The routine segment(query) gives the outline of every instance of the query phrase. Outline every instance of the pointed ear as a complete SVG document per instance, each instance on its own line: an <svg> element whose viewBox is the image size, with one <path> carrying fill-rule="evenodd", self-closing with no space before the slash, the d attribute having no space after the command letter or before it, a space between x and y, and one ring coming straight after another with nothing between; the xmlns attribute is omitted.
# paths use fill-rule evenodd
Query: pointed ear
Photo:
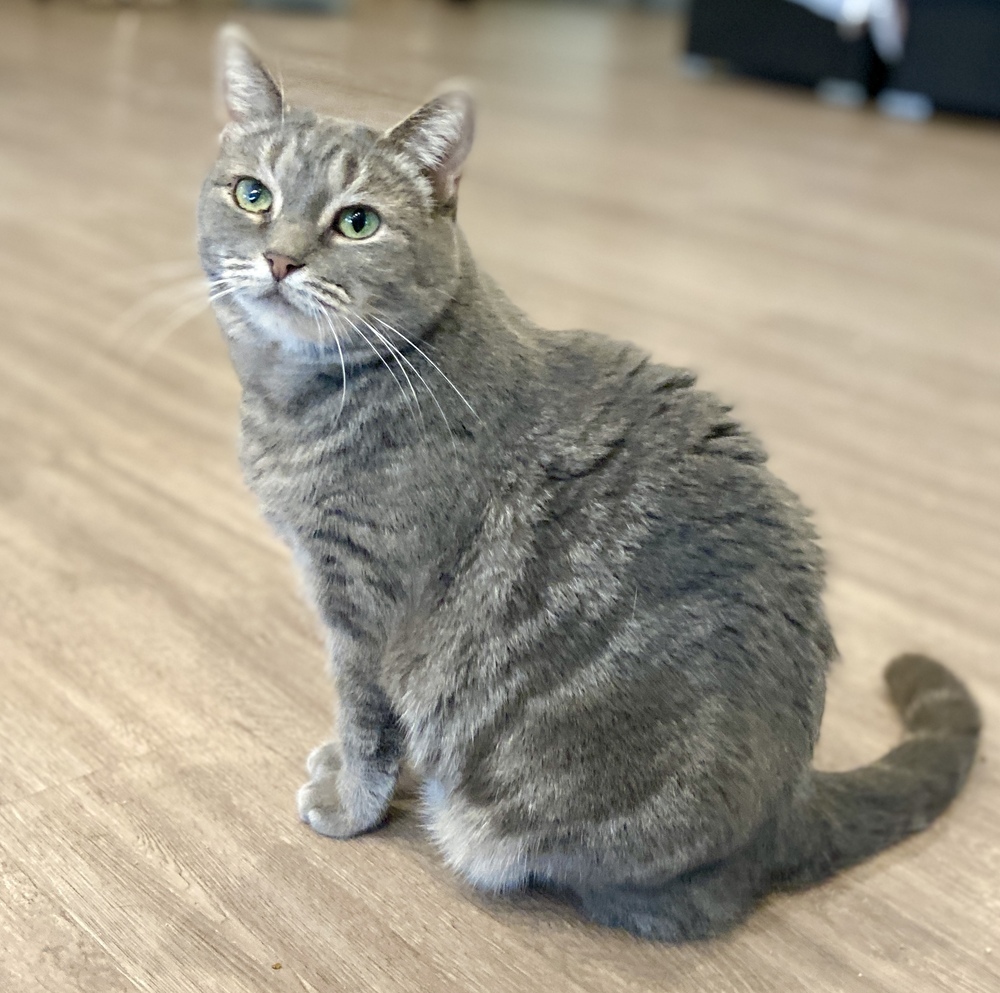
<svg viewBox="0 0 1000 993"><path fill-rule="evenodd" d="M224 120L242 123L280 117L283 103L280 89L263 65L250 36L240 27L230 24L223 27L218 35L217 54L218 89L220 108Z"/></svg>
<svg viewBox="0 0 1000 993"><path fill-rule="evenodd" d="M474 134L474 106L472 98L467 92L456 90L438 96L420 108L389 131L386 137L393 144L415 159L433 184L436 196L443 205L454 200L463 165L471 148Z"/></svg>

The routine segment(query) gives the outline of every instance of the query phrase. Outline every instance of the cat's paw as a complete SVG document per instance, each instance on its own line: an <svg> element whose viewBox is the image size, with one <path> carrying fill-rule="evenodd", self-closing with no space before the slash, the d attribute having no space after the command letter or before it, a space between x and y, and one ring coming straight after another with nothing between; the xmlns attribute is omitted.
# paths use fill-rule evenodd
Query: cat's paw
<svg viewBox="0 0 1000 993"><path fill-rule="evenodd" d="M311 780L298 789L297 798L298 813L301 820L318 833L325 836L337 838L347 838L365 831L367 826L358 824L356 819L345 810L339 794L336 774Z"/></svg>
<svg viewBox="0 0 1000 993"><path fill-rule="evenodd" d="M343 839L369 831L382 821L386 806L368 776L356 774L344 776L340 748L332 741L313 750L307 760L307 770L310 780L297 791L297 806L300 819L321 835Z"/></svg>

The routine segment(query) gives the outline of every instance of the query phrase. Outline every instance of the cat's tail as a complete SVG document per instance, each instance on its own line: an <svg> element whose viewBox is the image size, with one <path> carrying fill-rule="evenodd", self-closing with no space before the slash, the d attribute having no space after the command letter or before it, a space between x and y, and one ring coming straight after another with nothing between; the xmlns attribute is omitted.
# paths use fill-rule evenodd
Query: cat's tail
<svg viewBox="0 0 1000 993"><path fill-rule="evenodd" d="M868 857L928 825L947 808L964 783L976 753L981 723L978 708L965 686L942 665L926 657L912 654L895 658L884 672L890 694L907 731L903 742L874 764L845 773L814 772L811 793L800 808L777 854L772 885L804 887Z"/></svg>

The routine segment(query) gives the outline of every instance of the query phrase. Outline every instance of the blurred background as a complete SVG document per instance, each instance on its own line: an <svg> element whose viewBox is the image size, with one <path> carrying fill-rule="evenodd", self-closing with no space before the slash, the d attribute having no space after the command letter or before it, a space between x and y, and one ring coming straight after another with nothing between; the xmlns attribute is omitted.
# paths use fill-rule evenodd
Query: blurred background
<svg viewBox="0 0 1000 993"><path fill-rule="evenodd" d="M1000 2L990 0L714 0L578 3L537 0L203 0L1 0L0 5L0 900L0 989L21 991L390 990L589 991L994 991L999 988L1000 792L1000 674ZM236 19L255 35L291 102L386 127L416 107L443 79L471 79L479 102L478 136L463 180L459 218L479 262L538 323L587 328L639 342L661 361L694 368L766 442L775 469L812 509L830 558L829 609L845 661L833 672L818 762L831 769L872 761L899 733L882 695L880 670L893 653L912 648L945 658L970 684L987 714L983 756L958 804L932 831L813 892L773 900L729 942L661 950L581 926L565 908L475 899L440 864L405 801L387 830L342 847L298 828L293 799L305 753L328 734L330 704L321 643L283 551L260 520L235 463L239 394L194 255L194 202L215 150L213 40L222 22Z"/></svg>

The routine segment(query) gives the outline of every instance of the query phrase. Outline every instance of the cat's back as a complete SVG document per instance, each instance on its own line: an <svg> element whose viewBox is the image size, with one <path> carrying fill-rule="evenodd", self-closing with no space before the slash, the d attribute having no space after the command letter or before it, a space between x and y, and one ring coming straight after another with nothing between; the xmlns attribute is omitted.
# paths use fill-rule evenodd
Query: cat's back
<svg viewBox="0 0 1000 993"><path fill-rule="evenodd" d="M554 479L589 478L598 487L610 485L619 490L630 483L640 490L694 499L709 499L717 506L732 501L770 501L781 507L790 524L805 517L799 503L766 467L766 453L757 438L732 416L732 407L697 386L694 372L658 363L637 346L588 331L540 332L539 337L545 371L539 397L539 414L533 440L538 450L538 459Z"/></svg>
<svg viewBox="0 0 1000 993"><path fill-rule="evenodd" d="M628 547L629 572L655 603L700 590L713 597L744 602L752 594L761 600L792 604L818 626L824 625L820 600L824 579L823 559L808 514L798 498L770 471L762 444L715 395L697 387L694 373L657 363L638 347L586 331L544 335L543 346L548 350L546 412L540 420L539 455L554 500L590 520L601 517L607 538Z"/></svg>
<svg viewBox="0 0 1000 993"><path fill-rule="evenodd" d="M585 331L547 335L549 399L538 448L551 512L540 530L552 532L537 544L553 550L550 573L558 574L560 556L568 563L588 562L591 575L604 577L593 592L616 591L603 619L608 633L637 617L644 619L643 640L676 658L686 658L687 672L726 692L745 685L770 686L786 706L802 715L808 737L819 717L825 668L835 649L823 609L824 563L809 516L798 498L768 468L763 447L714 394L698 388L693 373L656 363L638 347Z"/></svg>

